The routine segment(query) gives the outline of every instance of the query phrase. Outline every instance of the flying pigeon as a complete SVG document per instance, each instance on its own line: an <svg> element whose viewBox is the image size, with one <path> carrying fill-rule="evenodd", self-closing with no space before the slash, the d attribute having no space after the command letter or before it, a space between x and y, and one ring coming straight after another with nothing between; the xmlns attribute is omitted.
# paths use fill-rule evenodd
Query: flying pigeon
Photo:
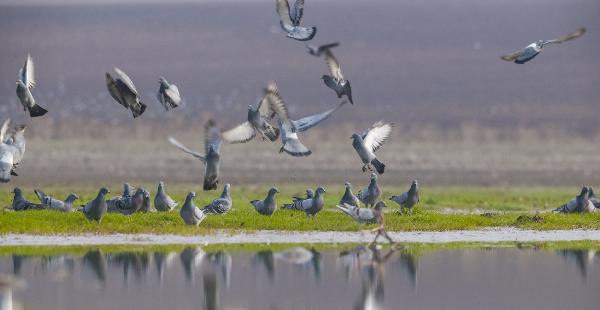
<svg viewBox="0 0 600 310"><path fill-rule="evenodd" d="M146 105L140 101L138 92L130 77L118 68L116 66L114 70L118 76L115 80L107 71L106 76L106 82L109 93L114 99L117 102L127 109L131 110L134 118L136 118L143 114L146 108Z"/></svg>
<svg viewBox="0 0 600 310"><path fill-rule="evenodd" d="M275 141L279 136L279 130L271 125L267 120L272 118L277 114L281 114L283 113L278 111L285 108L278 99L278 92L273 81L269 81L267 88L265 88L263 97L261 99L256 109L251 105L248 106L247 121L233 128L223 132L223 140L229 143L244 143L250 141L255 137L257 132L261 135L263 139L267 138L271 141Z"/></svg>
<svg viewBox="0 0 600 310"><path fill-rule="evenodd" d="M342 205L346 204L351 206L358 207L360 206L360 202L358 198L353 194L351 184L350 182L346 182L345 185L345 191L343 196L340 200L339 205Z"/></svg>
<svg viewBox="0 0 600 310"><path fill-rule="evenodd" d="M209 120L205 127L205 155L201 155L201 154L191 150L172 137L169 137L169 142L181 150L201 160L204 164L205 169L203 189L206 191L217 189L219 175L220 159L220 148L222 141L220 131L216 126L215 120Z"/></svg>
<svg viewBox="0 0 600 310"><path fill-rule="evenodd" d="M392 123L384 123L381 120L360 135L354 133L351 138L353 140L352 144L364 165L362 169L364 173L367 169L372 171L372 164L379 174L383 174L385 169L385 165L377 159L374 153L379 149L390 135L393 125Z"/></svg>
<svg viewBox="0 0 600 310"><path fill-rule="evenodd" d="M361 208L357 206L353 206L345 203L343 204L337 205L337 208L341 210L346 214L350 216L355 221L360 224L383 224L384 215L383 212L382 207L388 207L381 201L376 204L374 208Z"/></svg>
<svg viewBox="0 0 600 310"><path fill-rule="evenodd" d="M357 196L360 201L364 203L367 207L373 206L378 202L382 192L380 187L377 182L377 174L373 173L371 175L370 184L365 188L359 191Z"/></svg>
<svg viewBox="0 0 600 310"><path fill-rule="evenodd" d="M206 216L202 211L195 206L193 199L196 195L195 192L190 192L187 196L183 206L180 210L180 216L184 221L186 225L193 225L198 226L200 222L202 222Z"/></svg>
<svg viewBox="0 0 600 310"><path fill-rule="evenodd" d="M171 211L177 207L178 203L171 198L171 197L167 195L164 189L164 184L161 180L158 185L158 187L156 195L154 200L154 204L155 208L159 211Z"/></svg>
<svg viewBox="0 0 600 310"><path fill-rule="evenodd" d="M329 69L331 75L323 75L322 78L326 86L330 88L336 92L338 98L340 98L345 94L351 104L353 104L351 85L349 80L346 80L342 74L340 65L338 61L329 48L324 51L324 57Z"/></svg>
<svg viewBox="0 0 600 310"><path fill-rule="evenodd" d="M179 106L181 99L178 88L175 84L170 84L163 76L159 80L160 87L157 96L158 100L168 112L169 108L175 108Z"/></svg>
<svg viewBox="0 0 600 310"><path fill-rule="evenodd" d="M100 223L103 217L107 211L107 206L105 198L106 194L111 192L105 187L102 187L99 191L97 197L93 200L87 203L82 210L84 214L88 220L94 220L99 223Z"/></svg>
<svg viewBox="0 0 600 310"><path fill-rule="evenodd" d="M418 184L417 180L413 180L410 189L406 192L400 195L395 195L388 199L395 202L400 205L400 213L404 212L404 207L410 210L420 201L419 194Z"/></svg>
<svg viewBox="0 0 600 310"><path fill-rule="evenodd" d="M221 215L227 213L231 209L232 205L232 200L230 192L230 184L225 184L223 191L220 197L214 200L208 205L203 208L202 211L205 214L219 214Z"/></svg>
<svg viewBox="0 0 600 310"><path fill-rule="evenodd" d="M14 193L14 195L12 205L12 209L16 211L37 210L45 209L45 206L41 204L36 204L29 201L23 197L21 188L15 187L12 192Z"/></svg>
<svg viewBox="0 0 600 310"><path fill-rule="evenodd" d="M325 189L322 187L318 187L313 198L302 200L296 200L289 204L282 205L284 209L290 209L301 210L305 212L307 216L314 216L323 209L324 205L324 201L323 194L326 193Z"/></svg>
<svg viewBox="0 0 600 310"><path fill-rule="evenodd" d="M554 210L555 212L568 213L574 213L572 212L580 213L595 212L596 210L593 203L589 199L589 188L584 186L581 191L579 195L565 204Z"/></svg>
<svg viewBox="0 0 600 310"><path fill-rule="evenodd" d="M581 37L587 30L584 28L580 28L575 32L568 34L557 39L549 40L540 40L536 42L532 43L524 48L511 54L501 56L501 59L519 64L524 64L529 61L536 57L540 53L541 53L545 45L559 43L561 43Z"/></svg>
<svg viewBox="0 0 600 310"><path fill-rule="evenodd" d="M259 214L264 215L270 216L276 211L277 205L276 201L275 196L279 191L276 187L272 187L269 191L265 199L263 200L252 200L251 203Z"/></svg>
<svg viewBox="0 0 600 310"><path fill-rule="evenodd" d="M318 46L310 44L306 44L306 48L307 48L309 54L318 57L320 57L325 51L335 47L339 46L339 42L335 42L335 43L326 44Z"/></svg>
<svg viewBox="0 0 600 310"><path fill-rule="evenodd" d="M69 212L73 211L73 204L75 200L79 198L75 193L70 193L64 201L59 200L47 195L39 189L35 189L34 191L42 205L49 209L61 211L65 212Z"/></svg>
<svg viewBox="0 0 600 310"><path fill-rule="evenodd" d="M276 0L276 10L280 18L280 24L283 30L287 33L287 37L290 38L301 41L307 41L312 39L316 34L317 28L313 26L300 26L301 20L303 16L304 6L304 0L296 0L291 11L288 0Z"/></svg>
<svg viewBox="0 0 600 310"><path fill-rule="evenodd" d="M17 165L21 162L26 148L26 143L24 135L25 125L19 125L14 128L14 132L11 134L8 133L10 119L7 119L0 129L0 182L5 183L9 182L11 180L11 176L15 176L19 175L15 171Z"/></svg>
<svg viewBox="0 0 600 310"><path fill-rule="evenodd" d="M30 55L28 53L24 66L20 69L16 83L17 84L16 93L25 111L29 111L30 117L35 117L42 116L47 113L47 110L37 104L36 103L31 91L36 85L34 73L34 64Z"/></svg>

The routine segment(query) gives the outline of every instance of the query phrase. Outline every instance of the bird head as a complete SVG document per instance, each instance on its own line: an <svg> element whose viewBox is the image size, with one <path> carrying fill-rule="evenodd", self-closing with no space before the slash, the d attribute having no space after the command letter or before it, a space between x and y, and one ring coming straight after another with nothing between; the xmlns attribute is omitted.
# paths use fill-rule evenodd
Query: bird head
<svg viewBox="0 0 600 310"><path fill-rule="evenodd" d="M269 190L269 194L272 194L279 193L279 192L278 188L274 187L273 187Z"/></svg>
<svg viewBox="0 0 600 310"><path fill-rule="evenodd" d="M21 190L19 187L15 187L12 192L12 193L17 194L21 194L22 191Z"/></svg>
<svg viewBox="0 0 600 310"><path fill-rule="evenodd" d="M248 109L249 111L253 111L254 109L255 108L251 105L248 105Z"/></svg>
<svg viewBox="0 0 600 310"><path fill-rule="evenodd" d="M70 193L67 198L66 200L68 200L72 201L80 198L79 197L78 195L74 193Z"/></svg>
<svg viewBox="0 0 600 310"><path fill-rule="evenodd" d="M383 208L383 207L387 208L387 205L384 203L386 202L380 201L376 203L375 207L376 209Z"/></svg>
<svg viewBox="0 0 600 310"><path fill-rule="evenodd" d="M349 182L345 182L345 186L346 188L350 188L351 187L351 183Z"/></svg>
<svg viewBox="0 0 600 310"><path fill-rule="evenodd" d="M163 188L164 186L164 182L163 181L159 181L158 186L159 188Z"/></svg>
<svg viewBox="0 0 600 310"><path fill-rule="evenodd" d="M357 134L355 133L349 138L355 140L359 138L360 136Z"/></svg>
<svg viewBox="0 0 600 310"><path fill-rule="evenodd" d="M316 189L316 193L318 194L322 194L326 193L326 191L323 187L319 187Z"/></svg>
<svg viewBox="0 0 600 310"><path fill-rule="evenodd" d="M411 189L417 189L418 187L418 183L416 179L414 180L413 180L411 185Z"/></svg>
<svg viewBox="0 0 600 310"><path fill-rule="evenodd" d="M193 191L192 191L188 193L187 197L188 199L192 198L196 196L196 193Z"/></svg>
<svg viewBox="0 0 600 310"><path fill-rule="evenodd" d="M377 180L377 174L375 173L371 173L371 178L370 179L374 181Z"/></svg>
<svg viewBox="0 0 600 310"><path fill-rule="evenodd" d="M581 197L587 197L589 191L587 187L584 186L581 191L580 194Z"/></svg>
<svg viewBox="0 0 600 310"><path fill-rule="evenodd" d="M110 191L108 188L104 187L102 187L99 192L99 194L105 195L111 192Z"/></svg>

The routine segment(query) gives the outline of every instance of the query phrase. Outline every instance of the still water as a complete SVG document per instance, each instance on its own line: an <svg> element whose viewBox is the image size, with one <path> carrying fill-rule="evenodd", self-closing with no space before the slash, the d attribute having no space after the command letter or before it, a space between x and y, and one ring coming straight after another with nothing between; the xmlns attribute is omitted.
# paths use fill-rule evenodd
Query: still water
<svg viewBox="0 0 600 310"><path fill-rule="evenodd" d="M509 247L492 247L453 249L435 249L419 247L396 249L351 245L319 250L311 248L287 247L255 251L223 247L212 251L195 246L174 250L150 251L135 248L128 252L118 252L96 248L42 256L15 254L0 254L0 310L19 309L283 309L590 309L600 309L600 254L593 250L557 250Z"/></svg>

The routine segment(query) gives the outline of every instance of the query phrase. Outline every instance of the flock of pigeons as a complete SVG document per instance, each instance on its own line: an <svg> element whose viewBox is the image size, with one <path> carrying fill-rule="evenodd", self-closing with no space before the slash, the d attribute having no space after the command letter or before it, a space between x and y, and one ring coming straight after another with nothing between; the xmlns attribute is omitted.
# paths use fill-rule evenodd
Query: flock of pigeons
<svg viewBox="0 0 600 310"><path fill-rule="evenodd" d="M239 125L221 133L214 120L207 122L205 130L205 149L203 154L189 149L171 136L168 140L176 147L202 161L205 169L203 189L207 191L218 189L221 146L223 141L230 143L242 143L250 141L259 135L262 140L274 142L281 136L281 151L293 156L309 156L313 152L300 141L298 134L306 131L327 119L348 101L344 101L327 111L297 119L291 117L275 81L269 81L256 107L249 105L246 120ZM377 182L377 174L371 173L371 183L356 196L352 193L350 184L346 182L346 192L337 207L360 223L377 223L383 225L383 208L386 204L380 200L381 190ZM102 188L95 199L81 209L88 219L100 221L105 213L112 211L127 214L150 210L150 193L142 188L134 191L126 186L122 196L106 200L107 188ZM352 134L352 145L363 164L362 171L375 171L379 174L384 174L385 166L374 154L385 142L391 134L393 124L379 121L363 132ZM0 182L9 182L12 176L18 176L15 170L21 161L25 150L24 124L10 129L8 119L0 130ZM106 73L106 83L109 93L116 102L132 112L134 118L140 117L146 109L132 80L125 72L115 67L114 74ZM335 92L338 98L345 96L350 103L354 104L350 82L342 74L340 64L331 51L340 43L332 43L319 46L307 45L308 54L318 57L323 56L331 74L322 76L324 84ZM304 0L296 0L291 8L287 0L276 0L276 10L280 19L280 25L290 39L302 41L310 40L316 35L317 27L301 25L304 9ZM181 210L181 216L186 224L197 225L209 214L225 214L232 206L230 185L226 184L221 196L200 210L193 204L194 192L189 193ZM33 117L44 116L48 111L37 104L31 92L36 85L33 60L28 54L24 65L19 71L16 93L24 109ZM77 196L73 194L63 201L52 198L40 191L36 191L40 204L31 203L24 199L19 188L15 188L13 206L14 210L21 210L46 208L70 211ZM580 37L586 32L584 27L575 32L553 40L541 40L509 55L501 56L503 60L524 64L538 55L546 45L565 42ZM310 189L305 197L297 197L289 204L285 204L282 208L305 211L308 216L313 216L323 209L325 188L318 187L314 193ZM166 110L177 108L182 100L178 87L161 76L157 98ZM271 188L264 200L255 200L250 202L261 215L272 215L277 207L275 196L278 192L277 188ZM401 195L390 198L401 206L401 211L405 208L411 209L419 200L417 181L414 181L409 191ZM177 205L165 192L161 181L154 201L157 211L171 211ZM585 187L580 196L559 209L565 211L590 209L584 202L590 200ZM360 208L360 201L368 208Z"/></svg>

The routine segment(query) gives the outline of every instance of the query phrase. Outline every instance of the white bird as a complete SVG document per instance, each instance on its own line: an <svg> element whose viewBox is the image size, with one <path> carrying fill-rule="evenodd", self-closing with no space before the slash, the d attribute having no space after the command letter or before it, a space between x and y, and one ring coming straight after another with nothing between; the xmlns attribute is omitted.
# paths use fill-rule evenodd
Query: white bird
<svg viewBox="0 0 600 310"><path fill-rule="evenodd" d="M373 165L379 174L383 174L386 166L376 158L375 153L385 142L391 133L393 127L393 123L383 123L383 121L379 121L360 135L354 133L351 138L353 140L352 144L364 165L362 169L364 173L367 169L372 170L371 164Z"/></svg>
<svg viewBox="0 0 600 310"><path fill-rule="evenodd" d="M178 88L175 84L170 84L163 76L159 80L160 86L159 91L157 97L159 101L167 111L171 108L175 108L178 107L181 101L181 97Z"/></svg>
<svg viewBox="0 0 600 310"><path fill-rule="evenodd" d="M41 116L47 113L47 110L37 104L36 103L31 91L36 85L34 71L34 64L32 58L28 53L24 66L19 70L18 78L16 83L17 85L16 92L19 99L25 111L29 111L30 117L36 117Z"/></svg>
<svg viewBox="0 0 600 310"><path fill-rule="evenodd" d="M296 0L291 11L288 0L276 0L276 10L280 18L280 24L283 30L287 33L287 37L290 38L301 41L307 41L312 39L316 34L317 28L313 26L300 26L301 20L303 16L304 6L304 0Z"/></svg>

